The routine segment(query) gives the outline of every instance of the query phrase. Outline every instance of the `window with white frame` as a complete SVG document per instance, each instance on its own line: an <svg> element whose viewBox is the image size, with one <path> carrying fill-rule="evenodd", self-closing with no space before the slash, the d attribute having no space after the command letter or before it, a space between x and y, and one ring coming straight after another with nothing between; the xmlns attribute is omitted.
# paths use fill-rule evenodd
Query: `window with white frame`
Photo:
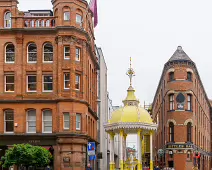
<svg viewBox="0 0 212 170"><path fill-rule="evenodd" d="M5 11L4 18L4 27L7 28L11 28L12 26L12 24L11 15L12 17L11 12L7 11L6 13Z"/></svg>
<svg viewBox="0 0 212 170"><path fill-rule="evenodd" d="M170 94L169 97L169 110L174 110L174 94Z"/></svg>
<svg viewBox="0 0 212 170"><path fill-rule="evenodd" d="M8 63L14 63L15 61L15 48L13 44L11 43L7 44L6 47L5 52L6 50L5 57L5 62Z"/></svg>
<svg viewBox="0 0 212 170"><path fill-rule="evenodd" d="M46 92L52 92L53 90L53 76L51 75L43 75L43 91Z"/></svg>
<svg viewBox="0 0 212 170"><path fill-rule="evenodd" d="M78 74L76 74L75 79L75 89L80 90L80 75Z"/></svg>
<svg viewBox="0 0 212 170"><path fill-rule="evenodd" d="M27 75L27 92L36 92L37 88L37 85L36 87L37 83L37 76L35 75Z"/></svg>
<svg viewBox="0 0 212 170"><path fill-rule="evenodd" d="M64 11L64 19L65 21L69 21L70 19L70 12L66 11L65 13Z"/></svg>
<svg viewBox="0 0 212 170"><path fill-rule="evenodd" d="M70 89L70 73L64 73L64 89Z"/></svg>
<svg viewBox="0 0 212 170"><path fill-rule="evenodd" d="M81 114L78 114L77 112L76 117L76 130L81 130Z"/></svg>
<svg viewBox="0 0 212 170"><path fill-rule="evenodd" d="M63 121L64 129L66 130L70 129L70 114L68 112L64 112L63 115L63 119L64 123Z"/></svg>
<svg viewBox="0 0 212 170"><path fill-rule="evenodd" d="M28 110L27 113L27 132L30 133L36 133L36 110L34 109L30 109L32 110Z"/></svg>
<svg viewBox="0 0 212 170"><path fill-rule="evenodd" d="M76 22L78 25L79 23L81 27L82 25L82 16L80 14L76 14Z"/></svg>
<svg viewBox="0 0 212 170"><path fill-rule="evenodd" d="M37 47L35 43L30 43L28 46L28 63L36 63L37 61Z"/></svg>
<svg viewBox="0 0 212 170"><path fill-rule="evenodd" d="M80 61L80 57L81 49L78 47L76 47L76 55L75 59L76 61Z"/></svg>
<svg viewBox="0 0 212 170"><path fill-rule="evenodd" d="M15 76L13 75L5 75L5 92L14 92L15 90Z"/></svg>
<svg viewBox="0 0 212 170"><path fill-rule="evenodd" d="M52 111L50 110L44 110L43 113L43 132L46 133L52 133Z"/></svg>
<svg viewBox="0 0 212 170"><path fill-rule="evenodd" d="M46 62L53 62L53 47L51 43L48 43L44 44L44 45L43 49L44 47L43 52L43 61Z"/></svg>
<svg viewBox="0 0 212 170"><path fill-rule="evenodd" d="M4 113L4 132L6 133L10 133L14 132L14 111L12 110L5 110Z"/></svg>
<svg viewBox="0 0 212 170"><path fill-rule="evenodd" d="M188 94L187 97L188 108L187 108L190 112L192 109L192 95L190 94Z"/></svg>
<svg viewBox="0 0 212 170"><path fill-rule="evenodd" d="M64 46L64 59L70 59L70 46Z"/></svg>

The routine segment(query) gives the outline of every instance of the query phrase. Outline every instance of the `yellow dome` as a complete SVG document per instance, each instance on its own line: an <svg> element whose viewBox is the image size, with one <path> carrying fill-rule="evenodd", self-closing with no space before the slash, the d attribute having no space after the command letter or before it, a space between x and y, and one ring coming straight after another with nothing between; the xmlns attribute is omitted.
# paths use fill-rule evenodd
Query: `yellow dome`
<svg viewBox="0 0 212 170"><path fill-rule="evenodd" d="M126 122L133 123L138 122L142 123L153 124L152 118L151 117L147 110L146 110L143 108L139 107L139 102L136 98L135 94L134 93L135 91L132 86L130 86L127 91L128 92L127 95L126 99L123 101L124 105L124 107L122 107L119 109L113 112L110 121L109 119L109 123L113 123Z"/></svg>
<svg viewBox="0 0 212 170"><path fill-rule="evenodd" d="M145 109L135 106L125 106L113 112L110 120L109 123L113 123L126 122L133 123L137 122L142 123L153 124L153 123L152 119L150 115Z"/></svg>

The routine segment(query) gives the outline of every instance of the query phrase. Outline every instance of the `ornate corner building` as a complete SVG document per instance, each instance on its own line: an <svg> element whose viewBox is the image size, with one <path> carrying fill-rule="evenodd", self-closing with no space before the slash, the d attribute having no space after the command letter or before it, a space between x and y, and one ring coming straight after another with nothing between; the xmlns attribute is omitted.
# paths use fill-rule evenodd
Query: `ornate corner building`
<svg viewBox="0 0 212 170"><path fill-rule="evenodd" d="M89 9L88 4L85 0L52 0L53 10L30 10L26 12L18 11L18 0L0 0L0 41L0 157L4 155L7 148L14 144L25 143L42 146L50 150L54 156L54 161L51 166L58 170L74 168L76 170L84 170L87 159L87 142L92 141L97 142L97 73L99 66L95 51L94 40L94 34L92 18L93 14Z"/></svg>
<svg viewBox="0 0 212 170"><path fill-rule="evenodd" d="M173 167L177 170L185 170L192 169L192 167L197 166L202 170L211 170L211 105L203 86L196 65L183 50L182 47L179 46L173 55L165 65L161 77L154 99L152 107L153 118L156 123L158 123L158 130L154 136L154 150L155 164L164 167Z"/></svg>

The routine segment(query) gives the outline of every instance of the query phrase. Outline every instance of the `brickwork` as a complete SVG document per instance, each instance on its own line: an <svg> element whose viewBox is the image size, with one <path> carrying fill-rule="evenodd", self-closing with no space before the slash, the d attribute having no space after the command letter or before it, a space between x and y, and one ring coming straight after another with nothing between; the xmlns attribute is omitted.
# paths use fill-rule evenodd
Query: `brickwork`
<svg viewBox="0 0 212 170"><path fill-rule="evenodd" d="M87 2L82 0L52 0L54 16L42 17L39 16L35 17L25 16L23 12L19 11L17 7L17 1L11 0L0 0L0 15L5 16L6 12L11 12L11 27L5 29L5 17L0 16L0 109L0 140L7 142L10 138L15 138L20 135L24 135L26 140L31 141L31 138L38 140L38 145L52 145L54 148L54 163L58 170L74 168L79 170L84 169L86 162L86 146L88 141L97 141L97 75L98 63L94 47L94 33L92 21L92 14L88 7ZM45 142L47 138L43 132L43 111L47 109L52 111L52 133L46 135L56 139L52 143ZM27 111L31 109L36 109L36 133L32 134L27 134ZM14 116L14 132L5 135L5 110L13 110ZM34 63L28 63L28 46L31 42L37 45L37 61ZM47 42L53 46L53 60L50 62L44 62L44 46ZM14 62L10 63L6 62L6 48L8 44L13 44L15 48L15 57ZM53 88L51 92L44 92L44 82L43 75L52 75L53 79ZM28 85L27 75L36 75L36 92L27 92ZM6 75L14 75L14 92L5 91ZM70 114L70 129L64 129L64 120L63 113L65 112ZM70 73L70 82L69 89L64 89L64 73ZM64 59L64 47L66 46L70 47L70 59ZM81 129L77 130L76 114L81 114ZM70 12L70 20L64 22L64 11ZM76 23L76 16L78 13L82 18L82 24ZM76 60L76 48L80 48L80 61ZM79 91L76 87L76 75L80 75L79 84ZM37 21L47 24L44 26L37 26ZM69 163L62 160L66 157L71 158ZM14 144L19 142L14 139ZM50 21L49 26L46 21Z"/></svg>
<svg viewBox="0 0 212 170"><path fill-rule="evenodd" d="M201 153L200 166L201 170L209 170L211 167L210 155L211 149L211 130L210 126L211 122L210 113L210 104L203 86L198 73L197 69L195 65L192 61L182 60L177 60L172 62L168 62L165 64L161 79L154 99L153 106L153 120L159 124L158 132L154 136L154 143L156 147L154 151L155 155L156 164L163 164L162 161L167 167L173 160L174 167L178 170L184 170L191 169L194 165L194 153ZM160 158L157 154L158 149L166 149L164 158ZM188 125L189 121L191 124L191 141L188 140ZM181 92L186 99L182 103L178 101L177 97L178 97ZM173 140L170 139L172 131L170 128L170 121L174 124ZM192 147L191 149L185 147L179 148L179 144L188 145ZM170 72L174 73L174 77L170 80ZM167 148L168 143L176 148ZM188 73L191 73L191 79L188 79ZM173 96L173 103L169 101L172 99L170 96ZM191 103L190 100L190 95L191 97Z"/></svg>

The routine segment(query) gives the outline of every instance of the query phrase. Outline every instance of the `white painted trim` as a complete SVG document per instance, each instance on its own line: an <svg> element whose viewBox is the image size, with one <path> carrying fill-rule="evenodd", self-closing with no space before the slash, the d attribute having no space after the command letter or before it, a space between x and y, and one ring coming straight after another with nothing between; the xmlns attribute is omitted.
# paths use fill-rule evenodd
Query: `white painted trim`
<svg viewBox="0 0 212 170"><path fill-rule="evenodd" d="M184 123L184 125L186 125L190 122L192 125L193 127L193 120L191 119L187 119Z"/></svg>
<svg viewBox="0 0 212 170"><path fill-rule="evenodd" d="M27 80L26 85L26 91L29 92L37 92L37 84L36 86L36 90L29 91L28 88L28 76L36 76L36 84L37 82L37 75L35 74L31 74L33 75L27 75L27 77L26 82Z"/></svg>
<svg viewBox="0 0 212 170"><path fill-rule="evenodd" d="M36 133L36 129L35 132L29 132L28 129L29 125L28 127L28 113L30 110L35 110L35 117L36 127L37 129L37 125L36 114L36 109L32 109L28 110L26 112L26 132L31 134L35 134Z"/></svg>
<svg viewBox="0 0 212 170"><path fill-rule="evenodd" d="M34 64L32 63L37 63L38 53L37 55L38 51L37 46L34 42L30 43L29 43L27 47L27 63ZM37 53L36 51L37 56L36 61L29 61L29 57L28 56L29 52L28 49L30 44L35 44L36 45Z"/></svg>
<svg viewBox="0 0 212 170"><path fill-rule="evenodd" d="M169 123L171 122L175 125L177 125L176 121L173 119L168 119L167 121L167 125L169 128Z"/></svg>
<svg viewBox="0 0 212 170"><path fill-rule="evenodd" d="M43 117L44 111L49 110L50 110L50 109L45 109L47 110L43 110L42 113L42 133L52 133L52 131L47 131L48 132L44 131L44 121ZM52 111L51 109L51 111L51 115L52 121L51 119L52 123L52 129L53 131L53 121L52 114L53 116Z"/></svg>
<svg viewBox="0 0 212 170"><path fill-rule="evenodd" d="M53 75L48 75L50 74L46 75L42 75L42 92L53 92L53 90L54 88L53 87ZM51 76L52 78L52 87L53 89L52 90L44 90L44 76Z"/></svg>

